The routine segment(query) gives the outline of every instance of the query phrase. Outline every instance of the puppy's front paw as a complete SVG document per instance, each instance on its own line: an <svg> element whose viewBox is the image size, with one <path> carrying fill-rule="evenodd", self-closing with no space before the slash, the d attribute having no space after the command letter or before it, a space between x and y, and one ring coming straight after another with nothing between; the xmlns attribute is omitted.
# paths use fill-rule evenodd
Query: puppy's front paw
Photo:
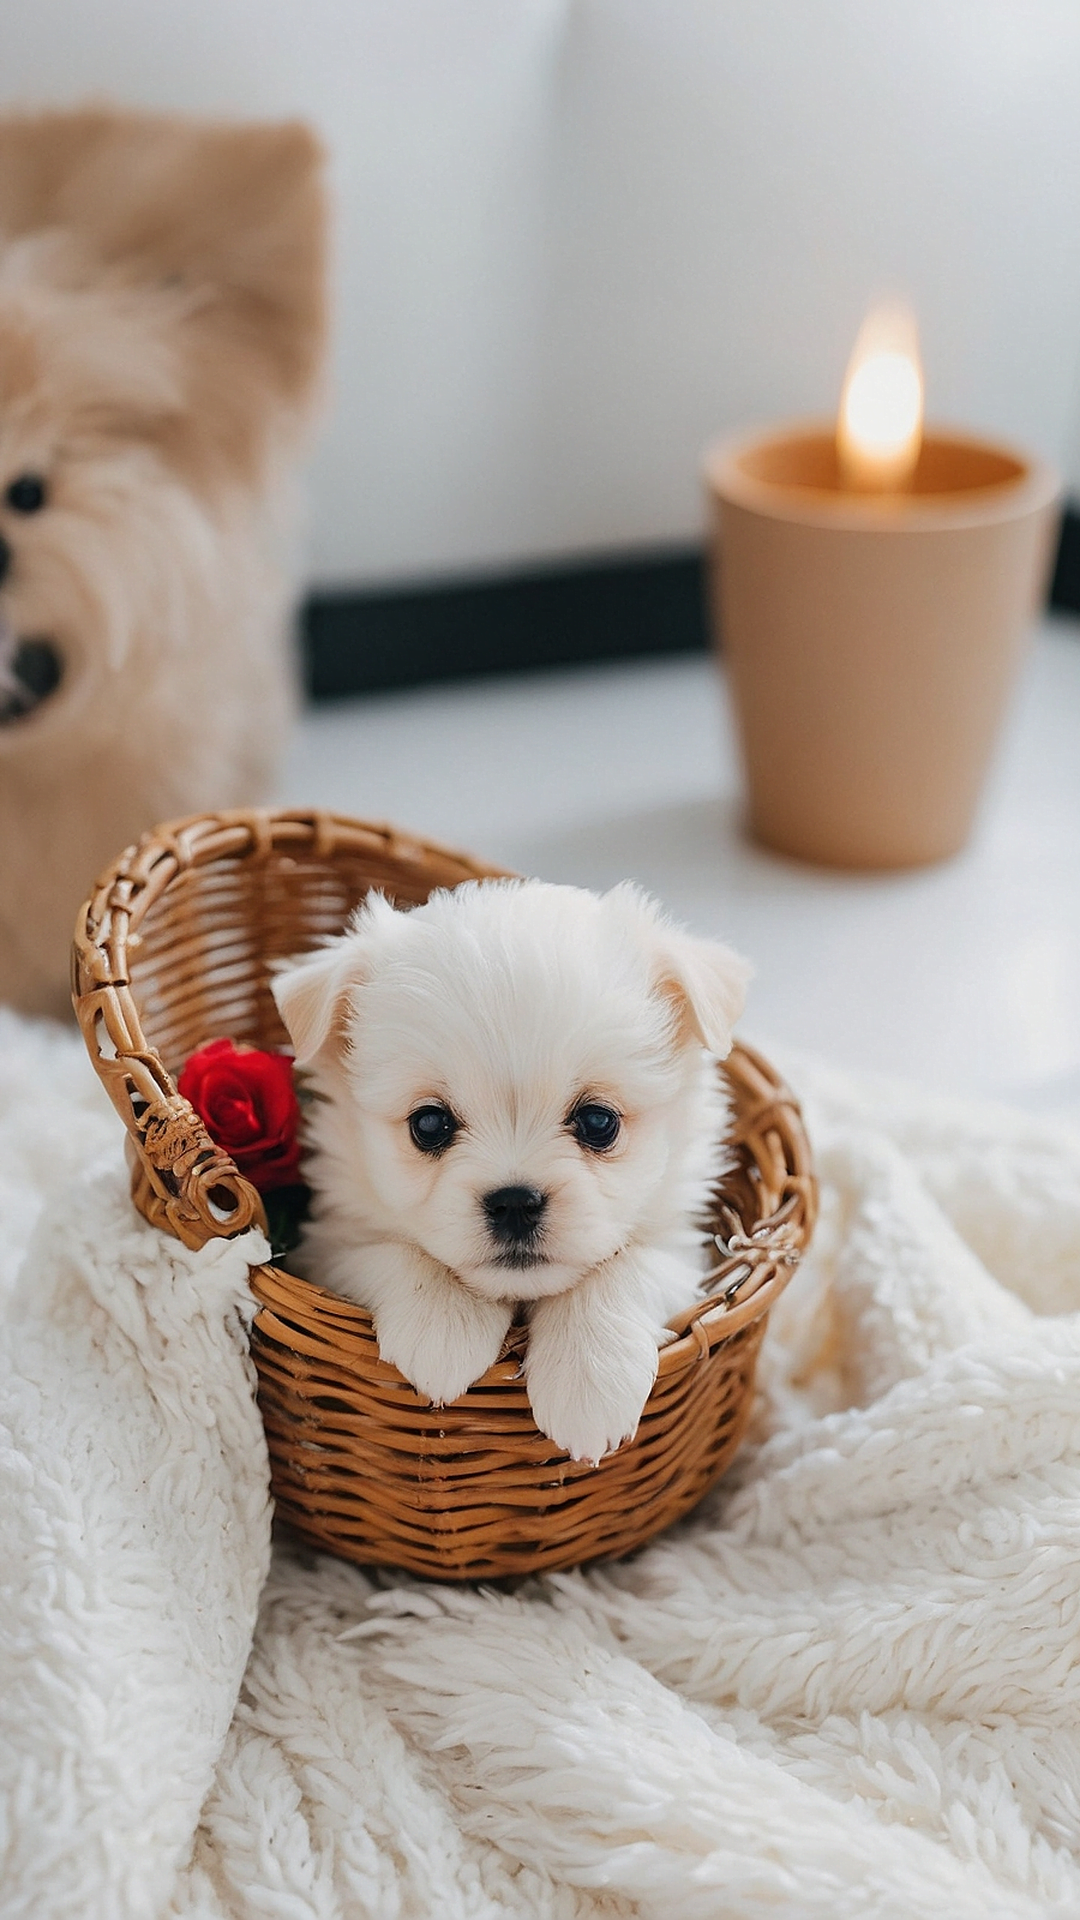
<svg viewBox="0 0 1080 1920"><path fill-rule="evenodd" d="M633 1436L656 1375L658 1360L656 1338L644 1327L622 1327L618 1344L610 1348L593 1343L578 1314L556 1312L567 1296L543 1302L532 1318L526 1368L528 1395L537 1427L573 1458L594 1464Z"/></svg>
<svg viewBox="0 0 1080 1920"><path fill-rule="evenodd" d="M397 1367L418 1393L440 1407L457 1399L495 1363L512 1318L511 1307L469 1294L453 1276L433 1268L420 1282L384 1299L373 1314L381 1356Z"/></svg>

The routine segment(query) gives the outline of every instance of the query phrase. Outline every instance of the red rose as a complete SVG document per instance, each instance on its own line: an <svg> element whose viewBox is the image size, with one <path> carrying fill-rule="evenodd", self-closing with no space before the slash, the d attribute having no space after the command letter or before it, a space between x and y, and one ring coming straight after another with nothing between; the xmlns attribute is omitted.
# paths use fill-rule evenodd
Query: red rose
<svg viewBox="0 0 1080 1920"><path fill-rule="evenodd" d="M241 1174L262 1192L298 1183L300 1155L299 1127L300 1111L293 1079L293 1062L289 1056L234 1044L229 1038L217 1038L190 1056L178 1080L179 1091L202 1118L212 1139L229 1153Z"/></svg>

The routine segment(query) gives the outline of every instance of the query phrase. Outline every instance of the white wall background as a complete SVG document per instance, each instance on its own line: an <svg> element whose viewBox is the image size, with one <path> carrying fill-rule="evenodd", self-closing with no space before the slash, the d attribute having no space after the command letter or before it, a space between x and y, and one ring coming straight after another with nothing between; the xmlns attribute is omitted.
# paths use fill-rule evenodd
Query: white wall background
<svg viewBox="0 0 1080 1920"><path fill-rule="evenodd" d="M847 352L866 304L880 292L906 291L921 317L932 416L1007 434L1062 462L1080 483L1080 8L1071 0L508 0L96 0L92 7L63 0L6 1L0 98L38 105L106 95L119 101L248 116L307 115L330 146L338 223L338 345L333 407L313 468L311 572L322 583L382 581L692 536L700 523L696 475L700 448L722 428L834 406Z"/></svg>

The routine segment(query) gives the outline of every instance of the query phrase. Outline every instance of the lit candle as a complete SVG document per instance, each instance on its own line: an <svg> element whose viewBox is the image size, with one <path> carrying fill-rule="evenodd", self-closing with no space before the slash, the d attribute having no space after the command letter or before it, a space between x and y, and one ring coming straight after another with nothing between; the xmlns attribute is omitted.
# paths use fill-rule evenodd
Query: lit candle
<svg viewBox="0 0 1080 1920"><path fill-rule="evenodd" d="M724 663L746 769L749 825L757 839L782 853L843 867L886 870L946 858L964 845L1033 612L1045 583L1057 520L1058 478L1032 454L950 429L923 428L923 392L915 323L896 308L871 314L860 333L845 382L840 420L808 420L739 435L711 450L706 465L712 529L712 574Z"/></svg>
<svg viewBox="0 0 1080 1920"><path fill-rule="evenodd" d="M860 330L845 377L837 427L837 452L844 487L863 492L900 491L911 483L922 443L923 380L914 315L902 307L882 307L870 313Z"/></svg>

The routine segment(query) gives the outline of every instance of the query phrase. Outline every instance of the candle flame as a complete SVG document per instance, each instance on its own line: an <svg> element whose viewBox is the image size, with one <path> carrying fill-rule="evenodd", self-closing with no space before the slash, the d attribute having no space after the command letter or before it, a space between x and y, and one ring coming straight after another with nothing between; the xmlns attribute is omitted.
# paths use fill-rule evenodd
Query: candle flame
<svg viewBox="0 0 1080 1920"><path fill-rule="evenodd" d="M909 484L918 459L922 439L923 380L915 319L908 309L891 307L874 310L862 324L845 377L837 430L837 446L843 482L848 486L863 491L900 489Z"/></svg>

